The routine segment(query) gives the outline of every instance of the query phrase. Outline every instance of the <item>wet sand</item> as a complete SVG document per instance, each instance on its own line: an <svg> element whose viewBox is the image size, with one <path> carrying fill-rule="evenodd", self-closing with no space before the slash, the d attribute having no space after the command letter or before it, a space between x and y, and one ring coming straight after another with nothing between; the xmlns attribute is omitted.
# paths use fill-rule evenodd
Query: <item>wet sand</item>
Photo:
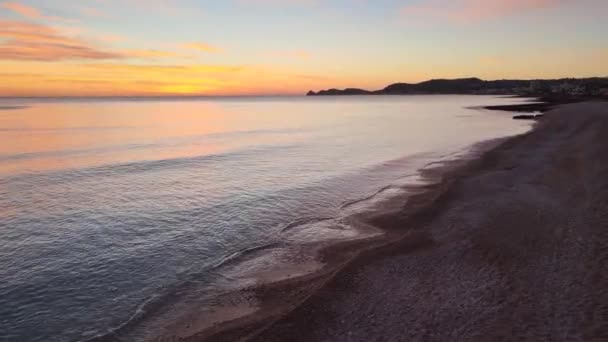
<svg viewBox="0 0 608 342"><path fill-rule="evenodd" d="M452 163L426 173L431 178L444 174L440 182L426 186L425 191L407 200L398 198L386 204L385 210L372 217L361 218L386 232L385 236L345 243L323 250L325 265L320 271L258 288L254 294L261 304L255 314L177 338L184 341L393 341L507 340L606 341L608 335L608 102L588 102L561 106L548 112L531 133L508 139L473 161Z"/></svg>

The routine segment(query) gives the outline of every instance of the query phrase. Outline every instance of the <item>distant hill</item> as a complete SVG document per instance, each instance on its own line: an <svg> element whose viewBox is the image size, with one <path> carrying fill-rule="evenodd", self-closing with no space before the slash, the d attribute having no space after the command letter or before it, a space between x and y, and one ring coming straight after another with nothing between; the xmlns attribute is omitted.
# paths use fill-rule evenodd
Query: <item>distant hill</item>
<svg viewBox="0 0 608 342"><path fill-rule="evenodd" d="M307 96L315 96L362 95L398 95L421 94L479 94L544 96L553 94L579 96L608 96L608 78L596 78L541 80L499 80L487 81L476 78L448 79L435 79L415 84L403 83L392 84L380 90L372 91L354 88L321 90L317 92L309 91Z"/></svg>

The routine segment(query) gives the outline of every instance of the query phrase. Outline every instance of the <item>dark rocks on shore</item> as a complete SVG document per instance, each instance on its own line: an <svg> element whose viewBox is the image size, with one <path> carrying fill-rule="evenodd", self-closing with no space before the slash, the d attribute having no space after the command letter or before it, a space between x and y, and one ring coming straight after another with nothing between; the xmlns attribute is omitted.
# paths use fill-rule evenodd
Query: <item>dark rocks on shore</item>
<svg viewBox="0 0 608 342"><path fill-rule="evenodd" d="M483 108L493 110L498 110L514 112L523 112L527 113L534 112L545 112L551 109L554 105L553 103L542 102L538 103L528 103L511 105L507 105L487 106Z"/></svg>
<svg viewBox="0 0 608 342"><path fill-rule="evenodd" d="M580 98L565 97L563 96L542 96L537 98L538 102L530 103L524 103L509 105L485 106L484 109L526 113L544 113L552 109L557 105L580 102L584 100ZM543 116L542 115L537 118L528 118L522 115L514 119L537 119Z"/></svg>
<svg viewBox="0 0 608 342"><path fill-rule="evenodd" d="M535 114L537 115L531 114L526 114L522 115L519 115L513 116L513 119L518 120L537 120L543 117L545 115L543 114Z"/></svg>
<svg viewBox="0 0 608 342"><path fill-rule="evenodd" d="M517 116L513 116L513 119L523 120L527 120L534 119L535 117L535 115L515 115Z"/></svg>

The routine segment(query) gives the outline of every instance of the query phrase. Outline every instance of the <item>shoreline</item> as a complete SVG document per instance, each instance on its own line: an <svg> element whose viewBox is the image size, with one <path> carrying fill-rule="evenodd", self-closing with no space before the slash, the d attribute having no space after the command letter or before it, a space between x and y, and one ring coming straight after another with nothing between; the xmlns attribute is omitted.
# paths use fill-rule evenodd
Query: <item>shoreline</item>
<svg viewBox="0 0 608 342"><path fill-rule="evenodd" d="M392 226L403 220L425 215L425 211L435 203L449 187L448 183L453 180L447 174L455 173L479 156L473 155L460 159L452 160L421 172L430 182L425 184L412 186L409 193L395 196L383 203L383 209L369 214L358 214L359 225L369 225L372 229L381 231L380 235L339 241L330 241L308 245L317 250L318 259L322 267L301 276L286 278L239 291L238 295L254 296L261 305L251 312L244 308L245 316L220 322L211 327L207 327L189 336L183 336L184 329L178 329L169 338L175 338L179 341L189 342L202 341L226 341L247 340L305 303L308 299L355 263L404 244L413 250L424 247L432 242L424 233L414 229L402 231ZM506 138L479 143L477 148L482 149L488 144L493 145ZM191 321L185 325L181 322L182 327L192 328ZM400 217L394 222L395 215L404 215L408 218ZM154 341L165 341L167 336ZM228 293L227 298L237 293ZM405 202L409 203L406 207L401 206ZM276 297L280 292L280 298ZM431 181L442 179L437 182Z"/></svg>
<svg viewBox="0 0 608 342"><path fill-rule="evenodd" d="M194 336L184 341L225 341L242 340L265 341L323 341L340 340L365 341L380 337L386 340L492 340L510 338L561 340L599 339L608 335L607 317L603 308L608 301L606 270L608 236L603 231L608 219L607 179L601 177L608 168L607 163L598 164L597 160L605 151L606 144L589 145L599 140L608 124L608 102L597 102L562 106L554 110L530 132L507 139L478 158L450 170L434 190L423 194L417 208L377 216L373 222L395 234L392 242L364 249L293 311L266 322L242 322L216 334ZM277 297L276 289L269 289L270 297Z"/></svg>
<svg viewBox="0 0 608 342"><path fill-rule="evenodd" d="M291 274L268 283L261 283L252 287L227 293L217 301L235 303L233 298L252 297L260 304L251 311L251 306L242 306L243 317L219 321L210 326L198 317L190 317L185 321L179 322L180 327L176 327L170 334L154 340L155 341L217 341L233 341L247 338L293 311L355 261L377 251L384 250L405 238L413 238L423 244L429 242L415 230L401 231L390 228L387 222L379 222L396 214L412 216L419 215L422 210L430 205L446 188L444 180L445 175L462 167L478 157L481 153L510 138L503 138L477 143L465 157L459 157L442 162L434 162L432 167L420 170L423 181L419 184L405 186L401 189L409 191L390 198L382 202L381 209L351 215L353 228L359 231L359 237L349 239L315 242L301 245L302 249L311 248L306 252L315 254L320 267L299 276L291 277ZM195 329L197 321L203 325L202 329ZM402 206L404 202L408 203L405 210ZM296 263L294 269L300 269ZM417 248L416 243L411 246ZM195 333L189 334L194 329Z"/></svg>
<svg viewBox="0 0 608 342"><path fill-rule="evenodd" d="M285 279L250 291L250 295L258 298L261 304L253 315L227 321L186 336L176 327L174 338L180 341L234 341L238 340L277 341L288 339L299 341L322 340L332 340L328 337L344 336L331 331L348 326L348 333L361 329L350 316L361 316L357 311L347 311L345 319L334 307L354 305L365 308L370 304L355 297L347 296L361 280L377 282L384 277L395 277L385 273L378 277L370 277L367 270L374 263L392 263L393 259L402 257L415 260L418 254L432 254L434 250L443 248L439 237L447 233L433 227L440 218L463 201L462 188L470 182L475 182L486 173L517 172L527 176L526 168L520 166L514 153L519 154L541 144L548 137L555 139L556 135L568 133L572 130L590 129L582 118L575 128L568 127L568 114L579 111L593 111L595 119L602 117L608 106L606 102L561 106L547 113L548 118L537 123L533 129L526 133L497 141L486 142L467 158L455 160L424 171L422 176L432 180L441 177L441 181L417 187L422 191L405 199L401 196L397 196L384 205L382 211L361 219L368 224L382 230L385 234L378 237L332 244L321 248L321 261L326 263L320 270L298 277ZM491 242L489 246L484 246L483 258L490 258L487 267L496 268L501 271L507 268L504 253L496 242ZM391 301L380 294L368 293L369 300ZM500 179L510 184L506 189L519 188L515 179ZM514 303L506 293L500 303ZM388 326L387 336L392 334L389 329L401 331L394 326ZM508 251L506 257L518 258L517 254ZM484 232L480 240L493 239ZM545 149L541 158L552 158ZM507 236L505 243L509 248L519 248L511 246ZM387 282L379 287L381 293L385 286L393 283ZM467 209L461 215L469 215L472 209ZM482 186L489 187L496 186L491 183ZM457 319L467 316L460 313ZM466 200L471 201L471 197L465 195ZM448 231L454 229L451 222ZM489 332L485 335L497 338ZM440 286L436 291L445 291ZM373 313L375 325L377 315ZM402 296L408 295L397 291Z"/></svg>
<svg viewBox="0 0 608 342"><path fill-rule="evenodd" d="M481 158L517 136L479 142L472 146L466 155L440 162L419 171L423 180L420 185L407 186L407 192L393 197L382 203L382 208L373 212L353 215L359 224L382 232L378 235L336 242L330 241L318 244L310 244L311 248L317 249L318 258L322 267L301 276L289 277L267 284L258 285L253 288L226 294L226 297L241 296L254 297L259 304L252 312L250 306L243 307L243 317L220 321L210 326L205 322L203 328L196 329L197 322L205 321L198 317L193 317L179 323L180 327L172 329L173 333L155 341L163 341L168 338L180 341L225 341L248 340L303 305L320 290L354 265L367 262L367 260L402 247L413 251L426 248L434 243L427 233L416 228L401 229L397 226L405 225L414 227L422 224L426 220L439 208L445 194L450 190L451 184L464 174Z"/></svg>

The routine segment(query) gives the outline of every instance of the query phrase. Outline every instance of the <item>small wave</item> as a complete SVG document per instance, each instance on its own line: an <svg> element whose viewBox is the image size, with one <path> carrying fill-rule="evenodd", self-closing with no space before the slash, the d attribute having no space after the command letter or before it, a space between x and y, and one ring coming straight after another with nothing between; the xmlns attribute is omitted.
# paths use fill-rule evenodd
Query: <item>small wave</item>
<svg viewBox="0 0 608 342"><path fill-rule="evenodd" d="M145 300L137 307L135 311L128 319L116 326L107 330L106 332L100 333L93 337L84 341L88 342L117 342L121 341L120 336L121 332L136 324L147 317L147 315L157 310L165 304L170 296L168 292L164 294L155 294Z"/></svg>
<svg viewBox="0 0 608 342"><path fill-rule="evenodd" d="M399 188L398 186L394 185L388 185L386 186L381 188L372 194L368 196L350 201L347 202L343 204L340 208L341 209L345 209L356 204L373 199L373 198L382 193L386 191L391 189L395 189Z"/></svg>
<svg viewBox="0 0 608 342"><path fill-rule="evenodd" d="M149 317L172 301L175 301L174 295L185 291L190 286L196 283L196 275L191 274L190 279L183 282L172 287L161 289L143 301L128 318L119 324L84 341L89 342L120 342L126 333L128 335L133 328L137 328L138 324ZM240 250L229 255L223 258L217 262L205 268L203 272L224 278L229 280L233 280L215 271L219 268L224 267L239 261L253 253L266 249L275 248L283 245L280 243L268 243ZM220 292L215 295L221 295Z"/></svg>
<svg viewBox="0 0 608 342"><path fill-rule="evenodd" d="M440 165L452 160L458 159L462 157L470 152L470 148L465 148L454 152L438 156L435 160L427 163L420 169L421 171L426 170L432 166L436 165Z"/></svg>
<svg viewBox="0 0 608 342"><path fill-rule="evenodd" d="M282 244L275 242L260 245L240 250L229 255L223 258L212 266L212 269L216 269L220 267L225 266L229 264L234 263L240 259L258 251L266 249L274 248L282 246Z"/></svg>
<svg viewBox="0 0 608 342"><path fill-rule="evenodd" d="M99 333L95 336L85 340L87 342L115 342L122 341L121 336L139 323L153 314L173 300L173 295L182 291L192 284L192 280L197 277L191 274L192 279L187 280L170 288L162 288L139 304L132 314L124 321L102 333ZM212 272L219 268L238 261L240 259L250 254L264 249L276 247L280 245L279 243L270 243L245 249L235 252L213 264L209 267L205 268L204 272Z"/></svg>
<svg viewBox="0 0 608 342"><path fill-rule="evenodd" d="M305 218L293 221L280 228L279 227L279 232L282 233L290 230L299 226L305 225L308 224L317 223L334 219L333 217L320 217L316 218Z"/></svg>
<svg viewBox="0 0 608 342"><path fill-rule="evenodd" d="M377 190L371 194L367 196L349 201L346 202L340 206L340 211L348 208L359 203L371 200L383 193L389 190L400 190L404 187L402 185L394 184L389 184ZM401 179L406 179L419 176L418 172L403 176Z"/></svg>

